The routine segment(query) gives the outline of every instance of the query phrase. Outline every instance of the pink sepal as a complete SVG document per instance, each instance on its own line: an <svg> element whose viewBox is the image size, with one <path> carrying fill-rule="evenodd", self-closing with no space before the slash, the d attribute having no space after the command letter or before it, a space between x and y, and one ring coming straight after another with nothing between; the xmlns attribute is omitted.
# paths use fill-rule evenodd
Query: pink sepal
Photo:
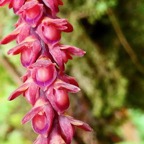
<svg viewBox="0 0 144 144"><path fill-rule="evenodd" d="M24 124L31 120L33 117L43 109L44 108L40 106L38 107L34 107L26 114L22 120L22 124Z"/></svg>
<svg viewBox="0 0 144 144"><path fill-rule="evenodd" d="M39 135L36 140L35 140L33 144L48 144L48 143L47 140L48 142L47 136L43 135Z"/></svg>
<svg viewBox="0 0 144 144"><path fill-rule="evenodd" d="M66 144L70 144L73 138L74 134L74 129L69 120L69 118L68 120L65 116L61 116L60 114L59 119L59 123L61 130L66 142Z"/></svg>
<svg viewBox="0 0 144 144"><path fill-rule="evenodd" d="M30 84L28 83L24 83L23 85L18 88L9 96L8 100L12 100L16 98L20 95L24 93L29 87Z"/></svg>
<svg viewBox="0 0 144 144"><path fill-rule="evenodd" d="M38 22L41 18L43 14L43 5L38 2L34 0L30 1L29 1L24 4L18 12L19 16L20 14L22 18L29 24L33 27L34 27L36 26Z"/></svg>
<svg viewBox="0 0 144 144"><path fill-rule="evenodd" d="M68 32L74 31L73 30L72 26L66 19L62 19L56 18L58 19L53 19L46 17L42 20L42 21L40 25L38 26L37 31L36 31L39 36L40 36L43 41L49 45L52 45L60 41L61 37L61 31Z"/></svg>
<svg viewBox="0 0 144 144"><path fill-rule="evenodd" d="M7 4L8 2L9 4L11 0L0 0L0 6L3 6Z"/></svg>
<svg viewBox="0 0 144 144"><path fill-rule="evenodd" d="M60 128L58 124L56 122L49 137L48 138L48 144L67 144L62 137L61 134Z"/></svg>
<svg viewBox="0 0 144 144"><path fill-rule="evenodd" d="M48 8L50 8L51 12L51 13L54 17L59 10L58 7L58 5L63 5L63 2L60 0L43 0L43 1Z"/></svg>
<svg viewBox="0 0 144 144"><path fill-rule="evenodd" d="M35 62L41 50L41 46L39 41L37 41L39 40L34 37L36 36L31 35L29 36L15 47L9 50L8 53L8 54L12 54L15 55L21 53L21 61L24 67L26 67L30 65Z"/></svg>
<svg viewBox="0 0 144 144"><path fill-rule="evenodd" d="M50 52L52 56L61 69L62 70L64 70L64 63L65 63L70 59L72 59L72 55L77 56L83 56L85 53L86 52L78 48L73 46L67 45L55 44L57 45L55 45L51 47L49 47Z"/></svg>
<svg viewBox="0 0 144 144"><path fill-rule="evenodd" d="M77 86L67 83L59 79L57 79L54 83L54 84L49 87L46 91L46 95L50 102L53 107L59 114L64 112L69 106L69 99L68 92L76 93L77 92L80 90Z"/></svg>
<svg viewBox="0 0 144 144"><path fill-rule="evenodd" d="M9 7L9 8L13 8L13 9L15 13L21 8L25 1L26 0L11 0Z"/></svg>
<svg viewBox="0 0 144 144"><path fill-rule="evenodd" d="M14 31L0 41L0 44L6 44L16 39L18 43L19 43L25 39L29 34L30 28L26 23L22 23L18 25Z"/></svg>
<svg viewBox="0 0 144 144"><path fill-rule="evenodd" d="M47 87L51 85L53 83L57 76L57 72L55 66L56 65L49 60L50 59L41 58L39 59L33 64L29 67L31 71L31 75L35 83L40 86L47 86Z"/></svg>
<svg viewBox="0 0 144 144"><path fill-rule="evenodd" d="M92 131L92 128L86 123L82 121L74 119L73 117L67 115L64 117L68 117L67 118L73 126L76 126L86 131Z"/></svg>
<svg viewBox="0 0 144 144"><path fill-rule="evenodd" d="M54 112L51 106L48 101L47 101L43 98L39 98L34 106L25 116L22 121L23 124L31 120L32 120L32 125L35 132L39 134L48 134L50 132L52 125L54 116Z"/></svg>

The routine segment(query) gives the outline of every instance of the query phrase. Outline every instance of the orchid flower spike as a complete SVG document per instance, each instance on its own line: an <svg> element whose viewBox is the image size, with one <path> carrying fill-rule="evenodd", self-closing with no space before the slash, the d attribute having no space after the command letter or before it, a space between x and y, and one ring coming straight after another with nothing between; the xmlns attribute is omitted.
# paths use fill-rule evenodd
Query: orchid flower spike
<svg viewBox="0 0 144 144"><path fill-rule="evenodd" d="M16 41L17 45L9 50L7 54L14 55L19 54L22 66L26 68L26 74L22 78L23 84L18 88L9 96L9 100L12 100L16 98L21 95L26 99L28 103L32 105L31 110L26 114L22 120L23 125L31 120L33 131L39 135L33 144L70 144L73 138L75 130L75 126L87 131L92 131L91 127L83 121L77 120L72 117L65 114L70 104L69 93L76 93L80 91L78 84L74 78L69 76L65 74L65 64L71 59L75 56L83 56L86 52L74 46L65 45L60 42L62 32L72 32L73 28L71 24L65 19L57 17L57 13L59 12L59 5L63 5L62 0L0 0L0 6L9 5L9 6L19 18L15 26L15 30L8 35L0 41L0 44L6 44L14 40Z"/></svg>

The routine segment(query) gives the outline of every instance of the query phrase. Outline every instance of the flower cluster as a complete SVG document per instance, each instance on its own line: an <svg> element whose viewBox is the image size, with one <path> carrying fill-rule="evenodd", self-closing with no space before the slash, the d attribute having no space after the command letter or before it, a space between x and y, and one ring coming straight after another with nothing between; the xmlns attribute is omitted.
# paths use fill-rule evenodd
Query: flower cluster
<svg viewBox="0 0 144 144"><path fill-rule="evenodd" d="M28 102L32 105L32 109L25 115L22 121L23 124L31 121L32 125L34 131L39 135L34 144L70 144L72 140L74 133L74 125L88 131L92 131L88 124L85 123L67 115L65 113L69 106L69 97L68 93L76 93L80 90L77 83L75 79L65 74L65 63L74 56L82 56L86 53L84 51L74 46L66 45L60 43L61 35L62 32L73 32L73 27L67 20L56 16L59 10L58 6L64 3L60 0L0 0L0 6L7 4L12 8L15 14L20 17L15 25L15 30L3 39L1 40L0 44L6 44L16 39L17 45L13 48L8 51L8 54L15 55L20 54L21 63L27 69L26 74L22 78L23 84L18 88L10 95L9 100L12 100L22 94Z"/></svg>

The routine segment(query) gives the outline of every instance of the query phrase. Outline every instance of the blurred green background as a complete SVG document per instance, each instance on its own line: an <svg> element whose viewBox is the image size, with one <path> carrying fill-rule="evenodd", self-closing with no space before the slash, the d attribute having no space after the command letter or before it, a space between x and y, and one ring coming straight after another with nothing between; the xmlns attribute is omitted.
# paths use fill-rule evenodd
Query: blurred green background
<svg viewBox="0 0 144 144"><path fill-rule="evenodd" d="M67 74L76 77L82 91L75 95L70 94L71 103L68 114L89 123L94 130L92 133L83 132L82 130L77 129L72 144L144 144L144 0L67 0L63 0L64 6L60 7L59 17L67 18L74 27L74 31L70 34L63 34L62 43L67 44L74 45L83 49L87 52L85 56L81 58L75 58L67 63L66 68ZM0 126L0 144L30 144L35 140L36 136L32 130L30 124L21 125L21 119L30 108L30 107L22 96L11 102L10 103L7 99L11 92L17 88L21 83L20 78L25 72L19 61L19 56L8 56L7 51L15 45L15 41L5 46L0 46ZM7 6L0 9L0 39L10 33L14 29L13 25L16 23L17 17L13 14L12 10L8 10Z"/></svg>

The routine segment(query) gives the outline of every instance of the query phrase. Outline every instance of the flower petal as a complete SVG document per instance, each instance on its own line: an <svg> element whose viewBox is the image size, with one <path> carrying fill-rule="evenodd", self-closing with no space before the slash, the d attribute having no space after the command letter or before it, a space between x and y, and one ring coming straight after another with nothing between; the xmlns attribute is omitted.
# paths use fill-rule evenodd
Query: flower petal
<svg viewBox="0 0 144 144"><path fill-rule="evenodd" d="M83 129L87 131L92 131L92 128L86 123L79 120L74 119L73 117L67 116L66 116L69 120L71 124L78 127Z"/></svg>
<svg viewBox="0 0 144 144"><path fill-rule="evenodd" d="M12 0L1 0L0 2L0 6L3 6L11 1Z"/></svg>
<svg viewBox="0 0 144 144"><path fill-rule="evenodd" d="M66 143L69 144L71 143L74 133L74 130L69 120L70 119L66 119L68 118L60 115L59 117L59 121L60 127L64 136L65 140L66 138Z"/></svg>
<svg viewBox="0 0 144 144"><path fill-rule="evenodd" d="M54 113L53 109L48 101L47 104L44 105L43 109L44 110L38 113L38 114L33 117L32 121L32 125L35 132L41 134L46 134L48 135L51 130L53 123Z"/></svg>
<svg viewBox="0 0 144 144"><path fill-rule="evenodd" d="M59 114L60 113L62 113L67 109L68 109L70 103L69 100L68 92L66 90L60 89L62 90L55 90L54 93L54 100L56 105L58 109Z"/></svg>
<svg viewBox="0 0 144 144"><path fill-rule="evenodd" d="M37 100L40 96L39 95L39 87L34 83L33 83L29 86L28 90L24 93L24 95L29 102L33 105L34 105Z"/></svg>
<svg viewBox="0 0 144 144"><path fill-rule="evenodd" d="M38 67L33 70L32 73L32 77L33 79L38 85L43 86L47 86L51 85L56 78L57 74L57 72L54 64L50 63L52 64L49 64L49 65L45 67L41 66L43 67Z"/></svg>
<svg viewBox="0 0 144 144"><path fill-rule="evenodd" d="M66 55L64 51L61 51L59 47L53 46L55 47L50 48L49 51L55 61L59 66L62 70L63 72L64 68L64 63L68 62L66 61L68 60Z"/></svg>
<svg viewBox="0 0 144 144"><path fill-rule="evenodd" d="M44 2L46 6L50 8L52 12L52 15L55 16L55 14L59 11L58 6L59 5L63 5L63 2L60 0L52 0L54 1L50 0L43 0L43 2Z"/></svg>
<svg viewBox="0 0 144 144"><path fill-rule="evenodd" d="M30 84L28 83L24 83L23 85L18 88L9 96L8 100L13 100L14 99L23 93L27 90Z"/></svg>
<svg viewBox="0 0 144 144"><path fill-rule="evenodd" d="M48 138L48 144L66 144L66 143L63 139L61 135L60 129L58 125L59 124L55 124L55 125L49 137Z"/></svg>
<svg viewBox="0 0 144 144"><path fill-rule="evenodd" d="M64 112L69 106L69 98L67 92L64 90L58 90L52 89L47 91L46 92L46 96L47 98L50 102L52 106L57 112L58 113L60 114Z"/></svg>
<svg viewBox="0 0 144 144"><path fill-rule="evenodd" d="M22 50L26 48L25 44L23 43L24 44L20 44L16 46L15 47L10 49L8 52L8 54L10 54L14 55L18 54L22 52Z"/></svg>
<svg viewBox="0 0 144 144"><path fill-rule="evenodd" d="M48 138L42 135L39 135L36 140L35 140L33 144L48 144L47 139Z"/></svg>
<svg viewBox="0 0 144 144"><path fill-rule="evenodd" d="M61 80L65 81L65 82L76 86L79 87L78 83L77 82L74 77L72 77L62 73L59 74L61 75L59 75Z"/></svg>
<svg viewBox="0 0 144 144"><path fill-rule="evenodd" d="M55 25L51 24L48 23L50 22L44 23L46 22L42 22L38 27L36 33L37 31L37 33L45 43L51 44L55 43L59 41L61 37L61 31L57 29Z"/></svg>
<svg viewBox="0 0 144 144"><path fill-rule="evenodd" d="M49 123L47 122L47 118L45 112L39 112L41 113L37 113L32 119L32 125L35 132L39 134L46 134L49 127Z"/></svg>
<svg viewBox="0 0 144 144"><path fill-rule="evenodd" d="M86 52L76 47L68 45L61 45L61 50L63 50L67 52L72 55L79 56L83 56Z"/></svg>
<svg viewBox="0 0 144 144"><path fill-rule="evenodd" d="M20 9L23 4L24 4L25 0L11 0L9 7L9 8L13 8L14 10L14 12L16 12Z"/></svg>
<svg viewBox="0 0 144 144"><path fill-rule="evenodd" d="M44 107L40 106L38 107L34 107L26 114L22 120L22 124L24 124L31 120L34 116L38 114L43 108Z"/></svg>
<svg viewBox="0 0 144 144"><path fill-rule="evenodd" d="M6 44L14 40L14 38L15 40L17 36L20 32L20 28L19 27L17 28L11 33L7 36L1 40L0 44Z"/></svg>
<svg viewBox="0 0 144 144"><path fill-rule="evenodd" d="M40 19L43 13L43 5L38 2L34 0L30 1L29 1L24 4L18 12L18 14L22 16L22 17L26 22L34 27L35 27L37 23Z"/></svg>
<svg viewBox="0 0 144 144"><path fill-rule="evenodd" d="M59 89L63 88L69 91L69 92L76 93L80 91L80 88L76 86L65 82L61 80L57 80L55 83L55 88Z"/></svg>
<svg viewBox="0 0 144 144"><path fill-rule="evenodd" d="M46 114L48 126L47 133L48 135L51 130L53 124L54 116L55 116L54 111L51 105L50 104L49 102L44 108L45 114Z"/></svg>
<svg viewBox="0 0 144 144"><path fill-rule="evenodd" d="M31 46L29 46L25 49L22 50L21 55L21 61L24 67L27 67L35 62L37 58L38 57L41 50L41 47L39 41L34 41L36 42L32 42Z"/></svg>

